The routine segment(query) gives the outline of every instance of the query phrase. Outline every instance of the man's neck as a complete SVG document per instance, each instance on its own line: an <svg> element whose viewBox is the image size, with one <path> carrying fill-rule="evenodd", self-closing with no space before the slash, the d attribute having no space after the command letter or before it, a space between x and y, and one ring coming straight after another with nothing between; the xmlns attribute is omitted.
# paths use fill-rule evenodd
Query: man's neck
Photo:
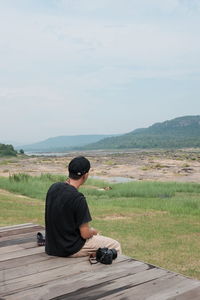
<svg viewBox="0 0 200 300"><path fill-rule="evenodd" d="M76 188L77 190L79 188L82 183L82 182L83 181L79 180L68 179L67 182L68 184Z"/></svg>

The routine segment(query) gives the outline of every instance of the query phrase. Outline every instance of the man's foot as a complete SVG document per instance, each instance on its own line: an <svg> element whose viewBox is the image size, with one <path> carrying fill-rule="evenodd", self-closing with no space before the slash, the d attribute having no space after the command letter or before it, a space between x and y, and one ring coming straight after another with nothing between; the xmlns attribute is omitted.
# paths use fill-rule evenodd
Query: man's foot
<svg viewBox="0 0 200 300"><path fill-rule="evenodd" d="M37 242L38 246L44 246L45 244L45 239L40 231L39 233L38 231L37 236Z"/></svg>

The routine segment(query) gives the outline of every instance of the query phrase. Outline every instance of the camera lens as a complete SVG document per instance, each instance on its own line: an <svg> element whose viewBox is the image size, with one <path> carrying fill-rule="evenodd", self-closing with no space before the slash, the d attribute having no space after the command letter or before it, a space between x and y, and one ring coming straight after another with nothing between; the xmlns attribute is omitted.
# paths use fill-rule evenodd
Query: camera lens
<svg viewBox="0 0 200 300"><path fill-rule="evenodd" d="M116 259L117 257L117 253L116 249L109 249L111 250L113 255L113 259Z"/></svg>

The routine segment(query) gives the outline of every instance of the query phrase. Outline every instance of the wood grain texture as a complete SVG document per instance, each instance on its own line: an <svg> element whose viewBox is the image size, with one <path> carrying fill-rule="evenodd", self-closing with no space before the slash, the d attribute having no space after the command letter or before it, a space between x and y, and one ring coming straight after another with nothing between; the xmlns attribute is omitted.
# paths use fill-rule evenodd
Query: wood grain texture
<svg viewBox="0 0 200 300"><path fill-rule="evenodd" d="M23 244L24 243L36 241L36 238L38 230L36 229L33 230L33 231L26 233L21 233L21 234L5 236L0 238L0 247L4 247L7 246ZM44 236L44 230L40 230L40 231Z"/></svg>
<svg viewBox="0 0 200 300"><path fill-rule="evenodd" d="M32 223L23 223L25 224L12 225L8 226L0 227L0 232L8 231L12 230L21 229L19 228L25 229L23 228L38 226Z"/></svg>
<svg viewBox="0 0 200 300"><path fill-rule="evenodd" d="M129 300L127 299L141 300L145 299L152 300L200 300L200 281L194 280L158 267L121 255L110 265L104 265L99 263L94 265L90 264L87 257L78 258L60 257L48 256L44 251L44 247L38 247L36 241L36 234L38 230L44 232L44 228L39 225L28 223L15 226L7 226L0 229L1 238L0 239L0 300L50 300L71 300L93 300L98 299L107 300L112 299Z"/></svg>
<svg viewBox="0 0 200 300"><path fill-rule="evenodd" d="M4 226L4 230L1 230L0 233L0 238L5 237L7 237L11 235L17 235L21 233L26 233L33 232L37 230L37 231L44 230L44 228L42 226L38 225L28 225L24 226L25 227L21 226L16 228L14 227L7 229L6 230Z"/></svg>

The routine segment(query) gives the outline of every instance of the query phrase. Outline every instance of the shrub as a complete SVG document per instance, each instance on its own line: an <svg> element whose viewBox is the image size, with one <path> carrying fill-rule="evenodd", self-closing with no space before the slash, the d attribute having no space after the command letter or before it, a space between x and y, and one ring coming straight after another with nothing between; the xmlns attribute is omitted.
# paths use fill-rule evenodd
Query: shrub
<svg viewBox="0 0 200 300"><path fill-rule="evenodd" d="M17 151L15 151L12 145L10 145L0 144L0 157L7 156L15 156L17 155Z"/></svg>

